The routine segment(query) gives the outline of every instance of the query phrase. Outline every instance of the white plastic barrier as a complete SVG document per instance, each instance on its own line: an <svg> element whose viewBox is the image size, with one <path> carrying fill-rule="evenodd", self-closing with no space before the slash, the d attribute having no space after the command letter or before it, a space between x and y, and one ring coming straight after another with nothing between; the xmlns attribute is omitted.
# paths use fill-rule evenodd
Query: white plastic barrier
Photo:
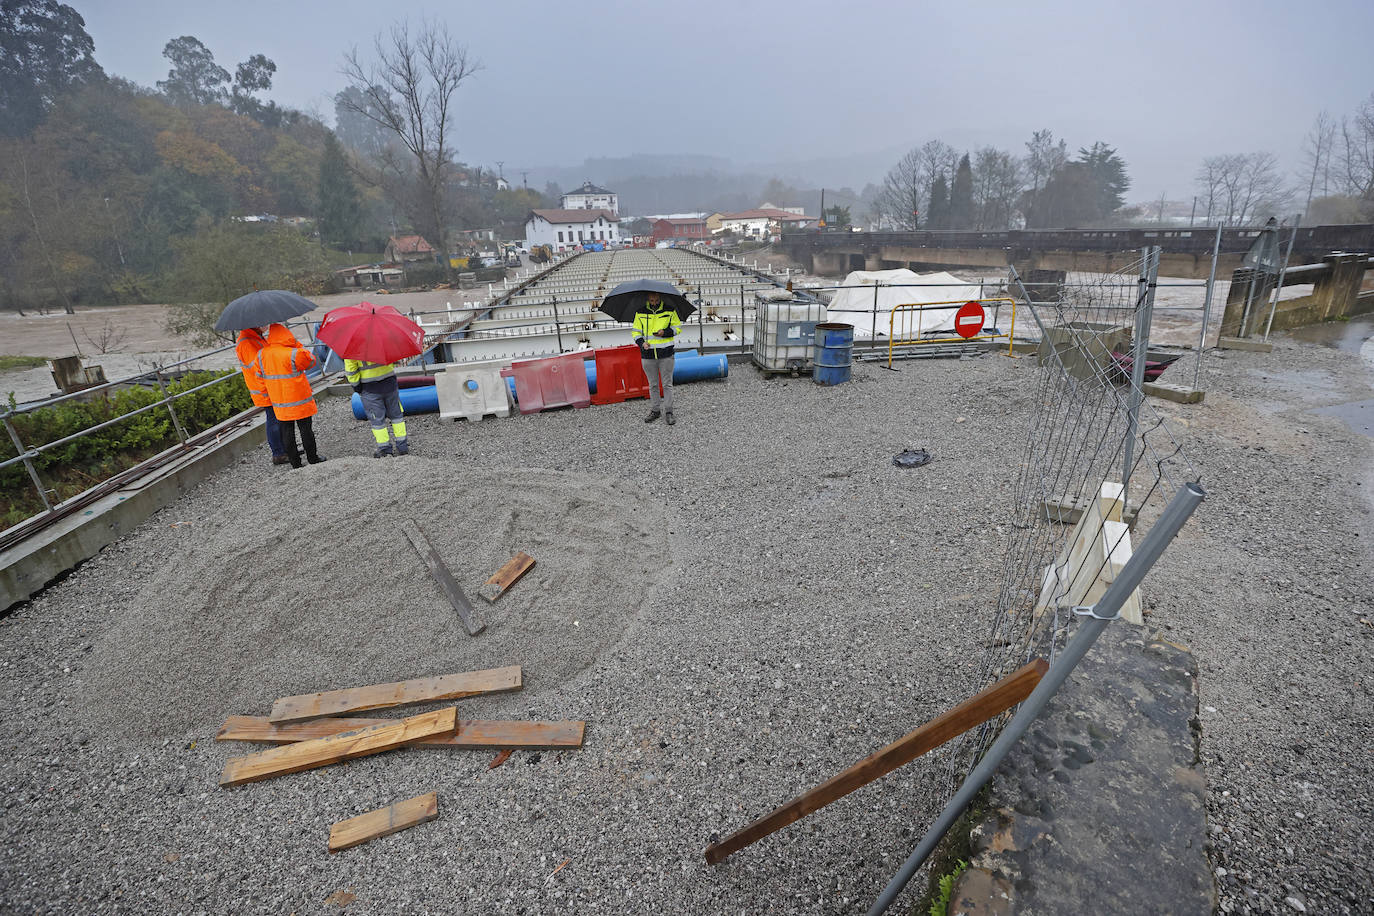
<svg viewBox="0 0 1374 916"><path fill-rule="evenodd" d="M511 409L508 387L499 373L507 364L499 361L474 362L451 366L435 374L436 390L441 418L454 419L464 418L473 421L482 420L488 413L500 418L509 417Z"/></svg>

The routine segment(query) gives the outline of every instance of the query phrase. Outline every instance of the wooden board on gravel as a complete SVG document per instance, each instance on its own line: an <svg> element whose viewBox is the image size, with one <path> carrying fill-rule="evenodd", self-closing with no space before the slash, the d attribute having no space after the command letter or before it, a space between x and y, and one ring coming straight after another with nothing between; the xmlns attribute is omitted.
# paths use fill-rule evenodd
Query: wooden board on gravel
<svg viewBox="0 0 1374 916"><path fill-rule="evenodd" d="M534 566L536 561L530 556L522 551L518 553L487 580L479 591L482 598L492 604L507 591L526 573Z"/></svg>
<svg viewBox="0 0 1374 916"><path fill-rule="evenodd" d="M437 794L433 792L409 799L331 825L328 849L332 853L357 846L374 839L380 838L437 818Z"/></svg>
<svg viewBox="0 0 1374 916"><path fill-rule="evenodd" d="M403 529L415 549L427 566L432 576L456 612L469 635L476 636L485 629L485 624L481 622L448 568L424 532L413 519L407 521Z"/></svg>
<svg viewBox="0 0 1374 916"><path fill-rule="evenodd" d="M586 723L582 721L530 722L490 720L459 720L457 730L451 735L435 736L415 742L415 747L549 749L582 747ZM265 716L229 716L216 736L216 740L235 740L256 743L284 744L314 739L392 722L388 719L331 717L293 724L275 725Z"/></svg>
<svg viewBox="0 0 1374 916"><path fill-rule="evenodd" d="M274 704L268 720L277 724L297 722L323 717L444 700L457 699L476 695L517 690L522 686L521 667L515 666L460 673L280 698Z"/></svg>
<svg viewBox="0 0 1374 916"><path fill-rule="evenodd" d="M380 725L277 747L227 761L219 783L224 788L319 767L388 750L434 736L453 733L457 726L456 707L449 707Z"/></svg>

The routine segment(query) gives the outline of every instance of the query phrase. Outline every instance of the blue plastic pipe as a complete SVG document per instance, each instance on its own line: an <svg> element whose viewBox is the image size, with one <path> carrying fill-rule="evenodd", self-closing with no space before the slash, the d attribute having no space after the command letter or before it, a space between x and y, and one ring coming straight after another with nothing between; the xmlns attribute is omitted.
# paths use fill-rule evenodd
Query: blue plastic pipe
<svg viewBox="0 0 1374 916"><path fill-rule="evenodd" d="M728 377L728 363L725 354L700 355L695 350L682 352L675 358L673 377L674 384ZM400 389L399 394L402 407L406 413L415 414L439 411L437 390L433 385ZM357 420L367 419L360 396L356 393L351 396L352 413ZM594 361L588 360L585 364L589 389L595 391L596 372ZM516 399L514 379L506 379L512 399Z"/></svg>

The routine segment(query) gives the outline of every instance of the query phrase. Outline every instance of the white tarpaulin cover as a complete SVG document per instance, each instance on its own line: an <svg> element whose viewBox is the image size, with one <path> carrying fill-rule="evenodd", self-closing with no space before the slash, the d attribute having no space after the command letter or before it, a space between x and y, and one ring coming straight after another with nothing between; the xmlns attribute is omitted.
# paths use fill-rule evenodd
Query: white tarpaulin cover
<svg viewBox="0 0 1374 916"><path fill-rule="evenodd" d="M871 339L875 321L875 305L874 284L878 284L876 300L876 329L879 340L888 337L889 317L893 308L899 305L918 303L955 302L947 310L942 308L924 311L920 317L921 332L942 331L953 333L955 312L964 302L980 298L980 286L944 272L919 274L907 269L879 271L854 271L848 274L828 306L828 321L854 325L856 339ZM899 335L903 326L913 333L918 319L913 315L898 319ZM921 284L908 287L901 284Z"/></svg>

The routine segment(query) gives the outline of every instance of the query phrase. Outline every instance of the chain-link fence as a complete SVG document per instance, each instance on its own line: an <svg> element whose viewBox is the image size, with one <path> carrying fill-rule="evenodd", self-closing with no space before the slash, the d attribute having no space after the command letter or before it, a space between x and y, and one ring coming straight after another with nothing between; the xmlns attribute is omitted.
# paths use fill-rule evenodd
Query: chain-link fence
<svg viewBox="0 0 1374 916"><path fill-rule="evenodd" d="M1142 579L1204 497L1198 478L1165 420L1144 401L1143 384L1177 356L1150 350L1149 339L1160 249L1148 248L1138 262L1118 273L1066 281L1055 301L1036 303L1018 289L1039 334L1039 369L1021 472L1016 488L999 595L983 661L981 684L989 684L1036 657L1050 661L1050 668L1018 711L969 733L947 758L951 801L871 909L872 915L885 911L1107 625L1121 618L1140 625L1144 611L1139 592ZM1017 292L1020 280L1012 270L1012 287Z"/></svg>

